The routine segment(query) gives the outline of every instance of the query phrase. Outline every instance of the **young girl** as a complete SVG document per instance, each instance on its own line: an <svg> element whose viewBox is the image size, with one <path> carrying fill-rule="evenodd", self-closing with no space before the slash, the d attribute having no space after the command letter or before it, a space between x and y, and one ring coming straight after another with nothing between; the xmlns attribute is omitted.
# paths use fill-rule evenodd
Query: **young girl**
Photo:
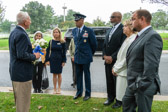
<svg viewBox="0 0 168 112"><path fill-rule="evenodd" d="M53 73L53 78L54 90L53 94L59 94L61 93L61 89L62 75L61 76L63 66L65 65L66 59L66 53L65 42L61 37L61 32L59 28L55 28L55 30L54 28L52 34L54 38L49 42L49 45L47 49L46 60L46 64L49 65L50 65L50 72ZM58 90L57 87L57 81L58 83Z"/></svg>
<svg viewBox="0 0 168 112"><path fill-rule="evenodd" d="M43 55L41 55L41 56L36 62L34 66L34 69L33 82L34 93L43 93L43 91L41 89L42 75L43 68L44 66L45 58L46 50L44 49L41 51L45 54ZM34 35L34 40L40 39L39 40L43 38L43 35L41 31L37 31Z"/></svg>

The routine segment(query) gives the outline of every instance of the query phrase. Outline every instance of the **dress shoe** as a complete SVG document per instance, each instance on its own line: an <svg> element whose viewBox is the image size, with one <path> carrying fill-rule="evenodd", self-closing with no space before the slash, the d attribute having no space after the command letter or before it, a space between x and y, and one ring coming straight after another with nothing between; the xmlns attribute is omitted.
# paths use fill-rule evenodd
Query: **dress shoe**
<svg viewBox="0 0 168 112"><path fill-rule="evenodd" d="M83 99L83 101L86 101L92 97L88 96L85 96Z"/></svg>
<svg viewBox="0 0 168 112"><path fill-rule="evenodd" d="M34 89L33 93L37 93L37 89Z"/></svg>
<svg viewBox="0 0 168 112"><path fill-rule="evenodd" d="M72 88L75 88L76 84L74 83L73 83L70 85L74 87Z"/></svg>
<svg viewBox="0 0 168 112"><path fill-rule="evenodd" d="M72 83L71 86L74 86L74 83Z"/></svg>
<svg viewBox="0 0 168 112"><path fill-rule="evenodd" d="M104 105L108 106L109 105L115 101L113 100L106 100L104 103Z"/></svg>
<svg viewBox="0 0 168 112"><path fill-rule="evenodd" d="M38 90L38 93L43 93L43 91L42 90Z"/></svg>
<svg viewBox="0 0 168 112"><path fill-rule="evenodd" d="M75 95L73 99L77 99L83 95Z"/></svg>
<svg viewBox="0 0 168 112"><path fill-rule="evenodd" d="M116 103L111 107L115 109L117 108L120 108L122 106L122 102L120 101L116 101Z"/></svg>

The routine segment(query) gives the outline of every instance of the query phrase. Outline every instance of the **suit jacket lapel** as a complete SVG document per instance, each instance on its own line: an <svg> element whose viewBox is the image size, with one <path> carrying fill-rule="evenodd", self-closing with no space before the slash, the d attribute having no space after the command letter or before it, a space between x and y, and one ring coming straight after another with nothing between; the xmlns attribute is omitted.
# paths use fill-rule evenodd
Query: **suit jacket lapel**
<svg viewBox="0 0 168 112"><path fill-rule="evenodd" d="M119 29L120 31L120 27L123 25L121 23L118 27L113 33L111 37L110 41L107 41L110 43L112 39L118 32ZM111 31L112 30L110 30L109 35ZM109 40L109 36L108 34L108 38ZM111 27L111 29L112 29L112 28Z"/></svg>
<svg viewBox="0 0 168 112"><path fill-rule="evenodd" d="M78 39L79 41L84 37L82 36L85 30L85 25L79 35ZM78 32L78 27L77 30Z"/></svg>
<svg viewBox="0 0 168 112"><path fill-rule="evenodd" d="M21 27L17 25L16 28L21 30L24 31L27 36L28 36L27 32L22 28Z"/></svg>
<svg viewBox="0 0 168 112"><path fill-rule="evenodd" d="M150 28L148 29L141 34L140 37L139 37L135 40L134 40L130 46L127 51L127 56L129 56L130 52L131 52L135 45L137 45L138 42L142 39L143 39L143 37L153 28Z"/></svg>
<svg viewBox="0 0 168 112"><path fill-rule="evenodd" d="M107 42L111 42L109 40L109 36L112 29L111 27L110 29L107 36Z"/></svg>

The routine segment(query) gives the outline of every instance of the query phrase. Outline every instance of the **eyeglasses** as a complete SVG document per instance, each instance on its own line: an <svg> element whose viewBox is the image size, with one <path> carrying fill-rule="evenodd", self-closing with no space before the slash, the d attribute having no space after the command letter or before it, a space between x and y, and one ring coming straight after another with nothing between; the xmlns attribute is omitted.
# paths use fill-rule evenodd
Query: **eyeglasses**
<svg viewBox="0 0 168 112"><path fill-rule="evenodd" d="M112 16L109 18L115 18L120 16Z"/></svg>

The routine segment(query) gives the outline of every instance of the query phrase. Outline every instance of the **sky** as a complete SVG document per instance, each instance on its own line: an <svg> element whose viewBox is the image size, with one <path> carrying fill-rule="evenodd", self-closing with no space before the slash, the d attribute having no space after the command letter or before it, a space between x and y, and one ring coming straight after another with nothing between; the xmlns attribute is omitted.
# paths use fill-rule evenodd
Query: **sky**
<svg viewBox="0 0 168 112"><path fill-rule="evenodd" d="M68 8L64 11L71 9L74 11L79 12L87 16L85 20L85 21L90 22L92 23L94 19L96 19L98 16L102 20L106 22L108 22L110 18L109 18L112 12L116 11L120 11L123 14L127 12L134 11L140 8L149 10L151 13L155 12L159 9L164 9L162 10L168 11L168 7L164 6L166 5L158 4L150 4L147 2L141 3L141 0L1 0L0 1L2 1L2 5L6 7L5 18L11 21L16 21L16 16L19 11L28 3L31 1L38 1L38 2L43 4L44 6L49 5L54 8L55 14L56 15L63 15L63 10L62 8L64 5Z"/></svg>

